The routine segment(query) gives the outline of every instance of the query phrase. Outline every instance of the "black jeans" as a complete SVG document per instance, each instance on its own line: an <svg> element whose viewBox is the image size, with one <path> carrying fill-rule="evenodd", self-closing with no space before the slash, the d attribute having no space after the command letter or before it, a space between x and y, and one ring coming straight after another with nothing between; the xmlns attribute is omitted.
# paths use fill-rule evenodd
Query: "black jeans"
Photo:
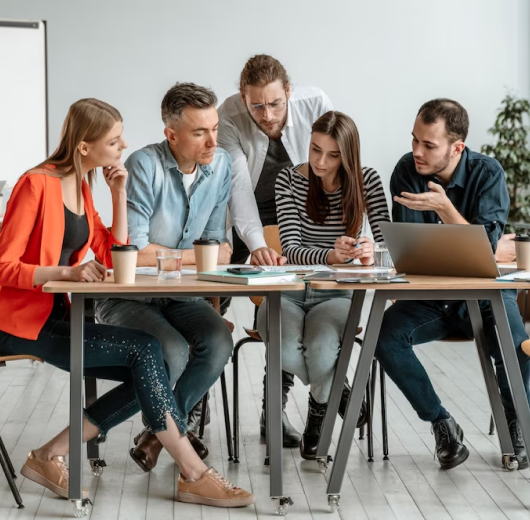
<svg viewBox="0 0 530 520"><path fill-rule="evenodd" d="M142 331L121 327L85 323L85 349L84 353L85 375L94 377L122 382L123 383L103 395L86 409L85 415L90 422L99 428L100 434L105 435L113 427L129 419L141 410L154 433L167 430L166 415L170 414L182 433L187 432L187 413L178 409L169 382L160 344L155 337ZM48 363L66 371L70 369L70 323L67 318L67 308L63 295L56 295L52 312L36 340L29 340L0 331L0 352L6 355L28 354L36 356Z"/></svg>
<svg viewBox="0 0 530 520"><path fill-rule="evenodd" d="M414 351L412 346L463 334L472 340L473 336L471 324L466 310L459 304L448 304L442 301L398 301L387 309L384 315L376 351L376 356L385 371L403 393L422 420L433 421L439 416L442 406L441 402L433 387L429 377ZM515 418L515 411L496 335L495 326L491 308L489 301L479 301L490 356L494 359L499 387L506 414L509 420ZM530 358L521 350L521 343L528 338L516 303L516 291L506 290L502 293L526 392L529 398Z"/></svg>

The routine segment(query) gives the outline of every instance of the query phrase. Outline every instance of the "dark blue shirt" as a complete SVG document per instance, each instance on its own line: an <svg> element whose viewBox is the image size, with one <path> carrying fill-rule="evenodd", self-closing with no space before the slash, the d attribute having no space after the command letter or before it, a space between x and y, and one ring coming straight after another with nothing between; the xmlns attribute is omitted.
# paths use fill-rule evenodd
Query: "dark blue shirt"
<svg viewBox="0 0 530 520"><path fill-rule="evenodd" d="M461 156L459 163L447 187L434 175L422 175L417 173L412 153L408 153L398 162L391 177L390 186L392 198L396 195L400 196L402 192L419 193L429 192L428 184L431 180L442 186L451 202L465 220L471 224L484 225L494 252L496 251L497 243L502 234L507 221L510 203L509 195L502 167L498 161L485 155L474 152L466 147ZM394 201L392 209L393 222L430 223L443 223L440 217L433 211L419 211L410 209Z"/></svg>

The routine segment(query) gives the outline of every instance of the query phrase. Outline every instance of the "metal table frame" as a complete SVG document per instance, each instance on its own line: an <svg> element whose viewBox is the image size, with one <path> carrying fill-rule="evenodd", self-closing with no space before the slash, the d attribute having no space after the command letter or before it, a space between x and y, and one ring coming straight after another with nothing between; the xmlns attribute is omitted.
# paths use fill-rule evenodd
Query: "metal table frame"
<svg viewBox="0 0 530 520"><path fill-rule="evenodd" d="M361 350L353 382L352 389L341 431L327 490L329 503L333 507L337 506L363 396L375 352L387 300L457 300L466 301L489 397L498 432L502 454L513 456L513 448L493 368L487 352L486 341L478 300L490 300L501 352L517 415L519 419L525 445L530 447L530 411L502 296L501 290L493 289L420 289L406 290L380 289L370 287L375 293ZM330 458L328 454L343 387L365 296L366 290L355 290L353 296L330 396L316 457L321 465L326 466Z"/></svg>
<svg viewBox="0 0 530 520"><path fill-rule="evenodd" d="M212 296L267 296L268 321L267 376L267 447L270 464L270 497L276 501L277 512L283 515L292 502L289 497L283 496L283 445L281 383L282 362L281 357L281 291L266 290L258 286L251 292L247 291L227 290L220 285L218 291L213 289L207 293L200 291L151 292L147 291L129 292L125 293L118 291L71 293L71 313L70 406L70 429L69 436L70 446L69 499L74 501L78 510L87 505L82 494L83 481L82 472L82 448L83 402L84 346L85 298L110 298L136 296L141 297L164 297L177 296L181 297Z"/></svg>

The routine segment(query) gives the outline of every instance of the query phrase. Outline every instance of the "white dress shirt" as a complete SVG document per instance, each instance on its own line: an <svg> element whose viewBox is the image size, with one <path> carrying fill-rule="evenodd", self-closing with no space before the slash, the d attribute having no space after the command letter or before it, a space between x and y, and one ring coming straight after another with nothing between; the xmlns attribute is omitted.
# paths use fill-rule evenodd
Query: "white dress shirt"
<svg viewBox="0 0 530 520"><path fill-rule="evenodd" d="M251 118L239 93L226 99L218 110L219 116L218 145L230 153L232 160L232 184L229 201L230 217L238 233L251 252L261 247L266 247L254 192L263 168L269 145L269 138ZM318 87L298 85L291 85L291 95L289 99L287 121L282 133L281 139L293 165L307 162L312 124L322 115L332 109L331 102L325 93Z"/></svg>

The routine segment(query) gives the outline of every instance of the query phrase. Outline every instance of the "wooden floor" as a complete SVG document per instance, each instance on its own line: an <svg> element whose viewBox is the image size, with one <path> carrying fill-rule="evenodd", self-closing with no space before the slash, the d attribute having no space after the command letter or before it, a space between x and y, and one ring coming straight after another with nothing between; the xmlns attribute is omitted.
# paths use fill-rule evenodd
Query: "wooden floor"
<svg viewBox="0 0 530 520"><path fill-rule="evenodd" d="M375 425L375 462L367 462L367 440L356 440L352 448L341 496L341 507L333 514L329 513L326 494L326 475L319 472L316 463L303 461L297 450L284 450L284 492L294 500L288 516L291 520L314 519L450 519L530 519L530 472L508 472L502 469L496 436L488 436L490 412L474 343L433 343L417 348L417 352L429 374L445 406L463 427L470 456L464 465L449 471L441 471L433 456L434 441L429 424L419 420L399 391L389 381L388 394L390 461L382 461L379 407L378 398ZM261 408L264 349L261 344L250 344L242 349L240 367L242 447L240 464L228 464L219 384L213 388L212 419L204 437L211 454L207 462L223 473L233 482L254 492L257 497L256 507L227 510L181 504L173 501L178 470L164 452L156 469L150 474L144 474L127 454L133 437L142 427L138 416L112 431L101 451L108 466L100 478L93 477L85 464L85 484L94 503L90 518L105 520L212 519L248 519L269 517L275 513L268 495L269 475L263 464L265 446L260 440L258 422ZM50 438L68 423L68 374L47 365L34 368L24 361L12 364L0 370L0 432L17 470L22 466L28 452ZM0 472L0 519L72 518L73 509L70 503L20 476L18 482L26 509L16 509L6 481ZM298 381L290 395L287 411L294 425L302 431L307 411L307 390ZM251 326L253 309L248 299L236 299L228 317L236 323L235 340L240 338L243 326ZM228 385L231 392L232 368L227 366ZM110 383L100 382L100 391L110 388Z"/></svg>

